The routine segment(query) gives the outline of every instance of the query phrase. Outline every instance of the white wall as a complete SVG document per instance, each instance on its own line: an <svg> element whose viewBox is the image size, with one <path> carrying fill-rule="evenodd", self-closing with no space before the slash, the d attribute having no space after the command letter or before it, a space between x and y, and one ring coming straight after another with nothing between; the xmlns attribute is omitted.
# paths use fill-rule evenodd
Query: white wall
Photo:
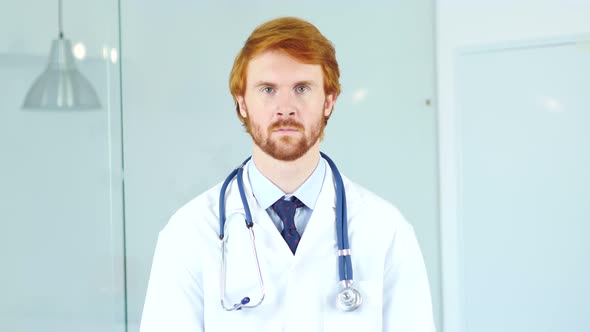
<svg viewBox="0 0 590 332"><path fill-rule="evenodd" d="M437 322L440 317L435 109L425 103L434 94L433 15L432 1L351 1L344 3L305 1L296 2L234 1L201 2L197 1L122 1L123 106L125 138L126 208L130 331L135 330L141 314L154 246L159 232L173 212L189 200L225 178L229 170L251 152L251 140L239 124L228 88L228 78L233 59L252 29L270 18L289 15L302 17L311 21L335 44L342 74L343 91L328 125L323 150L335 159L343 173L397 205L414 226L424 253L431 283Z"/></svg>
<svg viewBox="0 0 590 332"><path fill-rule="evenodd" d="M441 198L441 239L443 274L444 331L464 331L462 309L463 289L461 283L461 240L458 235L460 227L457 223L459 211L457 191L461 175L458 171L458 164L456 116L457 107L455 86L456 82L454 57L458 49L469 46L505 43L510 41L537 40L567 36L580 36L590 34L590 2L582 0L559 1L555 0L533 1L488 1L442 0L436 2L437 76L437 89L439 116L439 141Z"/></svg>

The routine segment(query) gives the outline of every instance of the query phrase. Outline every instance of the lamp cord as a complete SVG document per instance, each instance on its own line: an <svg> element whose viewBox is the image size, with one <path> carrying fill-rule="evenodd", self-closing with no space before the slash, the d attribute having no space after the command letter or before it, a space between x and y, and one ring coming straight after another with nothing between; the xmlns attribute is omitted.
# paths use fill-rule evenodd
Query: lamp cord
<svg viewBox="0 0 590 332"><path fill-rule="evenodd" d="M58 19L59 37L61 39L63 39L62 19L62 0L58 0Z"/></svg>

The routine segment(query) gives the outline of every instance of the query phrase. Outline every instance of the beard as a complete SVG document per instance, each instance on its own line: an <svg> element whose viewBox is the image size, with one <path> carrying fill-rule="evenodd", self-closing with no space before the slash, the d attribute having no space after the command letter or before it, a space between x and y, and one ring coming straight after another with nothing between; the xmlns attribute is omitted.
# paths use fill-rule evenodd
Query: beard
<svg viewBox="0 0 590 332"><path fill-rule="evenodd" d="M260 149L273 158L282 161L293 161L298 159L308 152L323 136L327 120L319 118L313 125L307 133L304 126L293 119L280 120L273 123L267 128L263 128L255 124L251 123L250 118L246 118L246 130L251 136L254 142ZM295 129L302 135L298 137L288 136L273 137L273 132L282 127L287 127Z"/></svg>

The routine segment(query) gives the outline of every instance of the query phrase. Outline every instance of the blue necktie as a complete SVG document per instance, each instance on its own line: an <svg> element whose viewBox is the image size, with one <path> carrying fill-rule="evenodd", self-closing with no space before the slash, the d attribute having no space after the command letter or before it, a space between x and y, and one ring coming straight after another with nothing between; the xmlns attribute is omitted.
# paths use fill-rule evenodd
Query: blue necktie
<svg viewBox="0 0 590 332"><path fill-rule="evenodd" d="M277 214L282 221L284 226L281 234L287 243L293 254L295 254L296 249L301 238L300 234L298 233L295 225L294 220L295 213L297 208L304 206L304 204L300 200L293 196L291 201L286 200L282 198L280 199L271 206L272 208Z"/></svg>

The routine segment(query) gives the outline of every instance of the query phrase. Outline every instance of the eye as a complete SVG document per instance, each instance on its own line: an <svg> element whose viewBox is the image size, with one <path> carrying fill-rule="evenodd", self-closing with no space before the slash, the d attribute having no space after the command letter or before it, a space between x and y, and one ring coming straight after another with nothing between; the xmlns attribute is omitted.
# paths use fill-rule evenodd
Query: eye
<svg viewBox="0 0 590 332"><path fill-rule="evenodd" d="M261 89L262 92L266 94L271 94L275 91L274 88L267 86Z"/></svg>
<svg viewBox="0 0 590 332"><path fill-rule="evenodd" d="M296 88L296 92L300 93L304 93L310 90L309 89L307 86L301 85L302 86L297 86Z"/></svg>

